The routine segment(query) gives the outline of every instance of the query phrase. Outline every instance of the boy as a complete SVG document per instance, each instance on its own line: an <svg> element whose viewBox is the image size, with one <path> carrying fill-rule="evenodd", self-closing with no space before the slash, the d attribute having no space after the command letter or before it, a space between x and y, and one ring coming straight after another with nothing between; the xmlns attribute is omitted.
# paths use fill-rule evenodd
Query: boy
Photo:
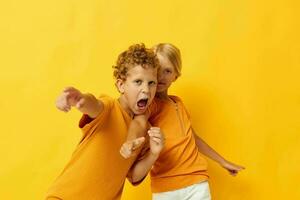
<svg viewBox="0 0 300 200"><path fill-rule="evenodd" d="M114 66L114 76L116 79L116 84L121 96L117 99L113 99L107 96L102 96L98 99L90 94L84 94L72 87L66 88L58 98L56 104L57 108L63 111L68 112L73 107L75 107L84 114L80 121L79 125L83 132L83 136L72 156L71 160L49 190L45 199L54 199L73 200L80 199L84 200L99 199L105 200L120 199L122 193L124 182L130 168L137 156L136 155L129 159L123 159L119 153L120 147L127 136L126 135L129 124L135 115L143 114L147 109L155 95L157 78L157 72L158 62L153 52L146 48L142 43L141 45L133 45L126 51L119 55L116 66ZM159 156L157 156L162 148L162 140L154 139L150 137L150 152L142 157L147 162L151 162ZM142 137L136 139L131 142L133 148L139 153L141 149L141 145L146 139ZM148 131L153 132L157 135L161 135L158 128L153 128ZM146 128L146 123L137 125Z"/></svg>

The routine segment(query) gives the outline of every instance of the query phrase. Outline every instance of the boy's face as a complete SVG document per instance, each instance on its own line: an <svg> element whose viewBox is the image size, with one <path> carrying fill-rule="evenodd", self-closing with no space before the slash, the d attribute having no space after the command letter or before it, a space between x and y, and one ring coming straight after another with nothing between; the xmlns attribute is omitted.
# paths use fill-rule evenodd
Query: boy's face
<svg viewBox="0 0 300 200"><path fill-rule="evenodd" d="M172 64L168 59L160 54L157 54L157 58L158 58L160 64L160 68L158 73L158 77L157 92L162 92L166 91L177 78L177 73Z"/></svg>
<svg viewBox="0 0 300 200"><path fill-rule="evenodd" d="M119 90L122 94L125 97L123 98L125 102L123 102L130 111L137 115L144 113L152 101L154 97L156 92L157 74L157 69L153 69L152 67L143 68L141 65L137 65L128 70L126 80L117 80L117 85Z"/></svg>

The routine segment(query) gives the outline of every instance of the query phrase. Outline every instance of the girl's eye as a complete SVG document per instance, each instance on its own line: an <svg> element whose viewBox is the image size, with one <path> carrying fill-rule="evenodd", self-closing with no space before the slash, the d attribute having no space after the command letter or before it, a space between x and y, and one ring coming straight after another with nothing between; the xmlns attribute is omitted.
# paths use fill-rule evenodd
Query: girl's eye
<svg viewBox="0 0 300 200"><path fill-rule="evenodd" d="M156 82L155 81L151 81L150 80L149 85L153 86L151 85L156 85Z"/></svg>
<svg viewBox="0 0 300 200"><path fill-rule="evenodd" d="M166 73L169 73L167 74L171 73L171 70L166 70Z"/></svg>

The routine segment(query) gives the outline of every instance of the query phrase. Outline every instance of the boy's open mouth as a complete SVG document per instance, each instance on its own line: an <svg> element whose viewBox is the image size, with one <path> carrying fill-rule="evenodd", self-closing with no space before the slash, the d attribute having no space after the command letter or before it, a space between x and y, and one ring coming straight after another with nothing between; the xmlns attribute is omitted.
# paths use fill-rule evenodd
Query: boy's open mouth
<svg viewBox="0 0 300 200"><path fill-rule="evenodd" d="M142 98L144 99L140 99L137 103L137 105L139 109L143 109L146 108L147 102L148 102L148 98Z"/></svg>

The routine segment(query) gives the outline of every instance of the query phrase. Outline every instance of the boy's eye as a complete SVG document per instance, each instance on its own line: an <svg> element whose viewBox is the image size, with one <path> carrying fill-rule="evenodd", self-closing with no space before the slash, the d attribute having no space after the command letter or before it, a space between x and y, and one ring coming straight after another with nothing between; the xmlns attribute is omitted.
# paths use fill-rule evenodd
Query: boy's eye
<svg viewBox="0 0 300 200"><path fill-rule="evenodd" d="M137 84L141 84L143 82L140 80L135 80L134 82Z"/></svg>
<svg viewBox="0 0 300 200"><path fill-rule="evenodd" d="M170 70L166 70L166 73L171 73L173 71Z"/></svg>

